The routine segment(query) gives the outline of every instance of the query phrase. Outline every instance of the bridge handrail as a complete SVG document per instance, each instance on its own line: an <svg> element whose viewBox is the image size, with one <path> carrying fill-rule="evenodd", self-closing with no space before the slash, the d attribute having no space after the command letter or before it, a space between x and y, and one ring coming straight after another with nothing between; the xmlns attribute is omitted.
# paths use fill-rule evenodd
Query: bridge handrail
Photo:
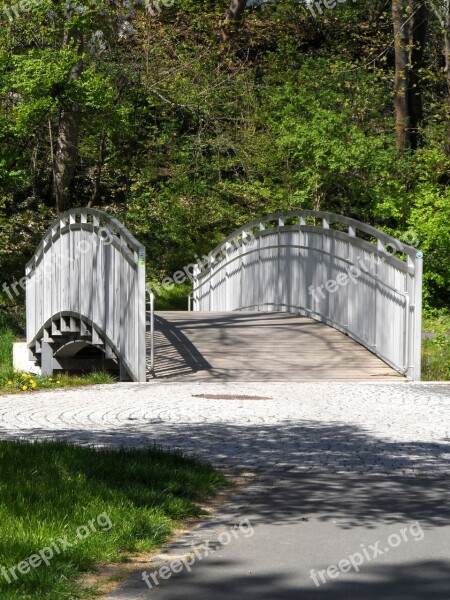
<svg viewBox="0 0 450 600"><path fill-rule="evenodd" d="M33 268L37 258L42 254L47 244L57 236L61 234L61 230L66 226L81 225L91 225L87 220L77 223L75 219L78 214L81 217L90 215L99 222L91 224L100 228L106 226L112 234L115 229L126 242L128 246L137 252L145 252L145 247L139 242L136 239L122 223L104 211L98 209L86 208L81 207L69 210L59 215L48 228L44 234L32 257L25 266L28 268ZM61 223L69 218L69 222L62 228ZM85 227L84 229L89 231L92 227Z"/></svg>
<svg viewBox="0 0 450 600"><path fill-rule="evenodd" d="M306 315L331 325L357 340L389 364L412 379L420 381L421 318L422 296L422 253L412 246L382 231L355 219L329 212L297 209L266 215L242 225L218 244L208 255L209 265L198 263L194 272L193 299L195 310L239 310L265 306L280 306L288 310L301 311ZM278 251L278 268L281 260L278 250L284 248L286 253L280 256L301 256L304 252L313 251L307 255L318 269L315 275L303 275L303 285L314 289L339 271L350 266L358 269L357 252L362 250L371 256L384 258L381 274L366 271L362 279L373 283L364 285L360 300L350 297L347 290L347 310L358 325L351 327L342 313L343 308L327 300L325 310L317 310L304 295L304 288L294 288L303 298L301 306L287 301L284 293L273 283L283 274L274 267L265 273L249 263L261 261L262 252L268 260L275 259ZM401 341L391 340L382 331L383 319L402 319ZM374 314L368 325L363 324L362 316L355 317L362 309L361 302L370 302L372 297L381 314ZM270 293L275 298L269 302L260 294L264 285L272 286ZM373 340L368 341L372 334L361 334L360 328L373 330ZM327 277L320 276L327 263L331 267ZM247 247L245 240L253 237L258 242ZM320 225L309 223L310 218L321 221ZM248 267L245 277L241 268L245 263ZM252 259L254 254L260 259ZM366 238L357 235L364 233ZM383 327L391 326L386 322ZM292 219L294 223L285 223ZM292 233L294 237L285 237Z"/></svg>
<svg viewBox="0 0 450 600"><path fill-rule="evenodd" d="M154 306L155 296L151 289L146 285L146 295L148 295L148 301L147 305L149 309L148 311L150 320L150 327L149 331L150 337L150 357L149 372L153 374L155 369L155 323L154 312L155 314Z"/></svg>
<svg viewBox="0 0 450 600"><path fill-rule="evenodd" d="M229 242L243 235L255 227L260 227L260 232L265 230L265 223L277 220L280 227L280 220L298 217L306 221L299 223L305 227L313 227L331 229L362 241L367 241L362 238L358 238L357 232L361 231L375 238L385 246L393 244L396 245L400 244L400 251L408 256L412 259L416 257L417 249L374 227L352 218L325 211L319 211L298 209L296 210L278 212L263 216L246 223L235 230L217 245L209 254L213 255L217 253ZM306 220L307 217L322 219L322 226L311 225L307 225ZM339 223L348 226L348 232L343 232L330 226L333 223ZM405 263L406 262L393 256L389 258ZM207 270L206 268L202 273L203 276Z"/></svg>

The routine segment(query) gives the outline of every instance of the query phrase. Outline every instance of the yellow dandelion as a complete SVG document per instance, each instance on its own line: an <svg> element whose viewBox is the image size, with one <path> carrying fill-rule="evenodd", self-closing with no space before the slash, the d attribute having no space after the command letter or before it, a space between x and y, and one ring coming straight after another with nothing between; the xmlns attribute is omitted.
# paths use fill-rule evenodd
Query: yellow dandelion
<svg viewBox="0 0 450 600"><path fill-rule="evenodd" d="M24 385L23 387L22 385L22 390L25 391L28 389L28 386Z"/></svg>
<svg viewBox="0 0 450 600"><path fill-rule="evenodd" d="M33 382L31 387L33 388L33 389L37 387L37 384L34 382Z"/></svg>
<svg viewBox="0 0 450 600"><path fill-rule="evenodd" d="M13 382L10 380L8 380L8 385L12 385Z"/></svg>
<svg viewBox="0 0 450 600"><path fill-rule="evenodd" d="M51 377L47 379L50 381L53 381L53 378Z"/></svg>
<svg viewBox="0 0 450 600"><path fill-rule="evenodd" d="M14 369L13 373L16 374L18 373L17 369Z"/></svg>
<svg viewBox="0 0 450 600"><path fill-rule="evenodd" d="M60 384L61 383L58 379L56 382L56 384Z"/></svg>

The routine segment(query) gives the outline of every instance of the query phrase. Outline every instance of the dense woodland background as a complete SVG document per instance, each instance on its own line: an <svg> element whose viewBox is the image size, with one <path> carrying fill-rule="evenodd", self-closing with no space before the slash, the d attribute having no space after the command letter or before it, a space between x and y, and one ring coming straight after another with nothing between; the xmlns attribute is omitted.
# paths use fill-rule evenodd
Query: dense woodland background
<svg viewBox="0 0 450 600"><path fill-rule="evenodd" d="M449 306L450 252L450 0L353 0L313 14L301 0L280 0L247 6L241 1L176 0L171 7L134 1L34 1L22 9L0 11L0 267L2 283L22 278L25 263L58 211L88 204L116 214L147 247L149 280L157 280L192 261L195 254L205 253L237 226L262 214L295 208L328 210L355 217L397 235L412 228L424 253L426 310L441 310ZM23 298L10 300L3 294L0 299L4 310L22 306Z"/></svg>

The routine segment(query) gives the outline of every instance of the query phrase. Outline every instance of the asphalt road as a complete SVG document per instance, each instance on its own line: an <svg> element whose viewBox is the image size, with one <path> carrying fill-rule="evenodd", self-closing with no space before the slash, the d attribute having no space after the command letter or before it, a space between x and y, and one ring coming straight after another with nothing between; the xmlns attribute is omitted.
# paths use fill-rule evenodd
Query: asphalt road
<svg viewBox="0 0 450 600"><path fill-rule="evenodd" d="M446 600L450 600L450 525L449 480L440 478L409 478L376 476L362 477L347 474L283 475L272 474L236 497L224 509L228 516L219 528L216 523L207 537L207 548L190 554L174 546L165 561L168 569L160 570L162 563L149 564L146 570L151 590L138 573L110 598L116 600L139 600L148 598L158 600L236 600L247 598L261 600ZM190 534L196 545L201 537L197 531ZM183 553L185 562L179 562Z"/></svg>

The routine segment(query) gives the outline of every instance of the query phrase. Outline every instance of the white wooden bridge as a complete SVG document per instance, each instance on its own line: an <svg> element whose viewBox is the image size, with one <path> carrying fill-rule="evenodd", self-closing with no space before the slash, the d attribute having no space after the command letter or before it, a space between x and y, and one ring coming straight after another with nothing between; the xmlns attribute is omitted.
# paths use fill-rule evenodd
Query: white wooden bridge
<svg viewBox="0 0 450 600"><path fill-rule="evenodd" d="M420 380L422 277L422 254L416 249L360 221L329 213L300 210L262 217L238 229L212 251L205 262L195 267L190 302L193 312L155 313L146 301L145 249L121 223L102 211L81 208L64 213L52 224L27 267L27 341L31 356L46 374L57 370L118 369L122 378L142 382L148 379L187 380L331 380L400 378Z"/></svg>
<svg viewBox="0 0 450 600"><path fill-rule="evenodd" d="M128 376L135 381L146 381L146 326L145 249L122 224L104 212L84 208L70 211L60 215L47 232L26 269L27 283L26 293L27 343L33 355L45 373L50 373L55 369L84 369L90 366L118 366L122 377Z"/></svg>

